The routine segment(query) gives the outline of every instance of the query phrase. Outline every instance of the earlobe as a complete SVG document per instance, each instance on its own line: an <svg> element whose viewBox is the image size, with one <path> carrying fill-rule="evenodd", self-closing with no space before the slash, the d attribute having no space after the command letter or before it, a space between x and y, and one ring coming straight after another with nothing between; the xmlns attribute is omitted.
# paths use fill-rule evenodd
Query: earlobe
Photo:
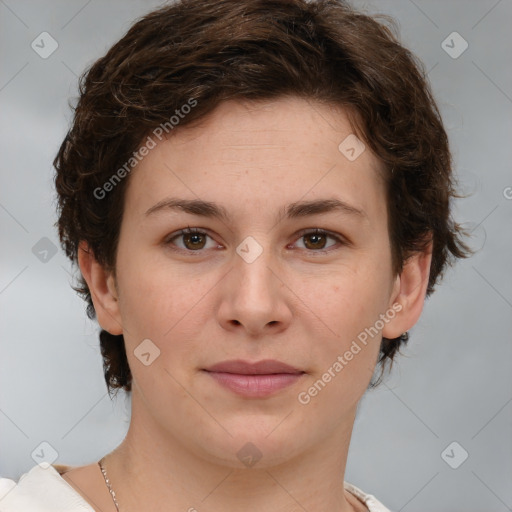
<svg viewBox="0 0 512 512"><path fill-rule="evenodd" d="M78 255L78 261L81 272L89 288L99 324L105 330L114 335L118 335L123 333L121 317L119 309L119 305L114 277L108 272L97 261L92 250L88 246L86 242L82 241L79 246Z"/></svg>
<svg viewBox="0 0 512 512"><path fill-rule="evenodd" d="M395 339L415 325L419 318L423 309L429 279L432 256L432 241L424 251L415 253L408 258L403 267L401 274L397 276L391 299L390 307L399 311L393 319L384 328L382 332L384 338Z"/></svg>

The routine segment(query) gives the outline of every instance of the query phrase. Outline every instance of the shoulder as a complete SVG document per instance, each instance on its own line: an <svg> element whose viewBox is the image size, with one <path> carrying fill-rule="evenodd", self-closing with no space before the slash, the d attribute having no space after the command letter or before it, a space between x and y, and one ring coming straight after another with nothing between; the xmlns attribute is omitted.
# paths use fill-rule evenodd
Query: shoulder
<svg viewBox="0 0 512 512"><path fill-rule="evenodd" d="M344 481L344 488L349 492L356 497L365 504L369 512L392 512L379 501L371 494L366 493L354 485Z"/></svg>
<svg viewBox="0 0 512 512"><path fill-rule="evenodd" d="M40 512L94 512L93 508L64 480L61 475L71 469L71 466L61 465L38 464L25 473L21 475L18 481L7 478L0 478L0 511L5 512L19 512L33 510Z"/></svg>

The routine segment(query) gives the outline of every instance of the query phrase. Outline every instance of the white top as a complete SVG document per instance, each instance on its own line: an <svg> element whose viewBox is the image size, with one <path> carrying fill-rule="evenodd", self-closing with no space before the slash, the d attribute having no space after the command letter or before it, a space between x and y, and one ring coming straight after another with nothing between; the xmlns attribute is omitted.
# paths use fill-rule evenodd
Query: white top
<svg viewBox="0 0 512 512"><path fill-rule="evenodd" d="M56 469L51 465L46 466L42 463L35 466L29 471L21 476L18 482L7 478L0 478L0 512L94 512L94 510L75 489L64 480ZM365 503L370 512L392 512L372 495L365 493L351 484L344 482L344 488Z"/></svg>

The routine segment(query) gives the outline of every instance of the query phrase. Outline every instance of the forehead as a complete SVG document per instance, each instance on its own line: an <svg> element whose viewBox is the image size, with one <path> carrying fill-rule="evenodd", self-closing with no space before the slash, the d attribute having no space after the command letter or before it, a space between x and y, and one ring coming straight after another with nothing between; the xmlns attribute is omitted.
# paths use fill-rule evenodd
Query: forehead
<svg viewBox="0 0 512 512"><path fill-rule="evenodd" d="M325 156L333 153L338 156L340 139L353 133L347 110L337 105L326 105L310 99L289 96L271 100L232 100L223 102L212 112L198 121L184 127L171 134L170 140L174 139L176 145L185 144L200 140L210 146L216 146L225 154L236 154L236 150L259 152L267 148L276 151L285 147L299 154L315 149L324 152L329 145L331 150ZM247 138L251 137L255 140L252 144Z"/></svg>
<svg viewBox="0 0 512 512"><path fill-rule="evenodd" d="M167 195L215 201L233 207L238 218L245 212L259 208L265 210L302 199L326 198L326 194L332 198L349 199L361 208L380 215L385 201L379 160L355 136L347 114L342 108L292 97L259 102L237 101L226 101L197 123L177 129L167 138L157 144L133 171L128 188L126 202L130 204L130 210L140 215Z"/></svg>

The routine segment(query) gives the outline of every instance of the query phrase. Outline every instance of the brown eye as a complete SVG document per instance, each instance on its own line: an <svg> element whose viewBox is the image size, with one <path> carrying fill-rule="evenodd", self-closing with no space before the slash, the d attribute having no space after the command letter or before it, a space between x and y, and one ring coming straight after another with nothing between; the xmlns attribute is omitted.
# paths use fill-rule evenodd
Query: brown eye
<svg viewBox="0 0 512 512"><path fill-rule="evenodd" d="M330 252L331 248L335 249L337 244L339 246L346 245L344 238L320 229L314 229L316 230L305 231L301 232L298 240L303 242L304 247L300 247L313 253L316 252L323 253ZM327 245L329 239L333 240L334 242Z"/></svg>
<svg viewBox="0 0 512 512"><path fill-rule="evenodd" d="M186 248L191 250L195 250L204 248L206 241L206 237L201 233L186 233L182 235L183 241Z"/></svg>
<svg viewBox="0 0 512 512"><path fill-rule="evenodd" d="M315 233L310 233L303 236L304 240L309 240L309 242L306 242L305 245L308 249L324 249L326 242L327 237L324 233L319 233L313 232Z"/></svg>
<svg viewBox="0 0 512 512"><path fill-rule="evenodd" d="M169 237L166 241L166 245L174 246L182 251L193 252L198 252L204 249L212 248L217 246L212 238L206 233L198 229L189 227L189 228L184 229ZM210 242L210 246L206 245Z"/></svg>

